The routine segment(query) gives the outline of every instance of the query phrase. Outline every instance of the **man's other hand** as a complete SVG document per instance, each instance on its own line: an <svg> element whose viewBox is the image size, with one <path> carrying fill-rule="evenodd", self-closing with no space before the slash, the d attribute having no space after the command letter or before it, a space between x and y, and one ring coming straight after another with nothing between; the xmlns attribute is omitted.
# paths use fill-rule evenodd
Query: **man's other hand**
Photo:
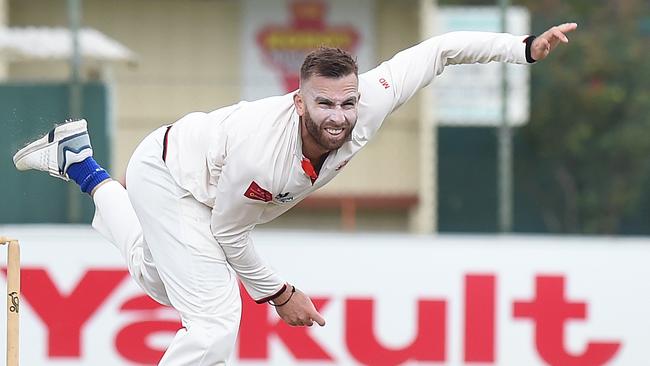
<svg viewBox="0 0 650 366"><path fill-rule="evenodd" d="M297 289L291 298L289 299L291 293L291 286L287 286L287 290L273 302L281 304L288 300L286 304L276 307L276 311L283 321L292 326L312 326L314 322L321 326L325 326L325 320L315 308L311 300L301 291Z"/></svg>

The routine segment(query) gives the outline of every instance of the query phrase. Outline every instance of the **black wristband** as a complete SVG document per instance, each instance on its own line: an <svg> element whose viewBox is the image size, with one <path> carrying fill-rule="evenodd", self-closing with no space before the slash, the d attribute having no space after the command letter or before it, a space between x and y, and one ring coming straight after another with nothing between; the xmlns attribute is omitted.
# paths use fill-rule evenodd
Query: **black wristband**
<svg viewBox="0 0 650 366"><path fill-rule="evenodd" d="M531 51L532 44L536 36L532 35L523 40L526 45L525 50L525 56L528 63L534 63L537 61L536 60L532 58Z"/></svg>
<svg viewBox="0 0 650 366"><path fill-rule="evenodd" d="M280 307L288 303L291 299L296 290L295 286L292 285L292 287L290 295L288 299L282 303L280 304L275 304L270 301L269 300L269 304L275 307Z"/></svg>

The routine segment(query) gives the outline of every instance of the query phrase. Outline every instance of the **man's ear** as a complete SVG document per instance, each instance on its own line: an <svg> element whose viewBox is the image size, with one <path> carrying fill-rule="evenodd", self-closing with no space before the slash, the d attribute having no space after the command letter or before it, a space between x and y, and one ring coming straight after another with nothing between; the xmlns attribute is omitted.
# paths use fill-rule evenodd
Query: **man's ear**
<svg viewBox="0 0 650 366"><path fill-rule="evenodd" d="M305 106L304 101L301 94L299 89L295 94L294 93L293 99L296 110L299 116L302 117L305 113Z"/></svg>

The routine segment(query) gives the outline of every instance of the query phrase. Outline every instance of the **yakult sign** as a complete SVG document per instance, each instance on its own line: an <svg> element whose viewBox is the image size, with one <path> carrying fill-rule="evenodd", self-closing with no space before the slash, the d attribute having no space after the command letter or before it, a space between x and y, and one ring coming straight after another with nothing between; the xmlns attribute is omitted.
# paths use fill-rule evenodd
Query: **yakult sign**
<svg viewBox="0 0 650 366"><path fill-rule="evenodd" d="M290 328L280 321L269 306L255 304L243 295L243 316L233 364L242 365L552 365L557 366L646 365L650 359L650 316L650 290L646 284L650 271L644 260L650 257L650 239L570 239L554 237L418 237L402 235L353 235L304 232L261 232L255 236L259 251L290 281L308 293L327 320L326 327ZM108 365L155 364L180 325L174 312L143 296L131 280L115 250L86 227L0 226L0 230L23 240L23 302L21 306L21 358L24 365Z"/></svg>

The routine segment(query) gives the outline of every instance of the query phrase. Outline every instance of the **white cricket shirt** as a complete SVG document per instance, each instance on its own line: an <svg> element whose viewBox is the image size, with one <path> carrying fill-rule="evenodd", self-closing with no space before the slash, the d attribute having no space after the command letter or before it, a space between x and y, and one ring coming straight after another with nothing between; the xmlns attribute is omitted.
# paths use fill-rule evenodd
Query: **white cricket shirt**
<svg viewBox="0 0 650 366"><path fill-rule="evenodd" d="M302 166L303 159L298 116L293 103L293 93L249 102L243 102L207 113L191 113L177 121L168 132L166 163L176 183L188 191L199 201L212 208L211 230L216 240L223 249L230 264L237 273L249 293L256 301L261 302L278 292L284 285L284 280L257 255L249 234L256 225L273 220L335 177L345 165L375 134L387 116L413 96L418 90L427 85L448 65L478 63L494 61L526 64L524 38L506 34L475 32L453 32L430 39L398 53L390 60L359 76L359 89L361 96L358 108L358 119L350 140L339 149L329 154L314 182Z"/></svg>

